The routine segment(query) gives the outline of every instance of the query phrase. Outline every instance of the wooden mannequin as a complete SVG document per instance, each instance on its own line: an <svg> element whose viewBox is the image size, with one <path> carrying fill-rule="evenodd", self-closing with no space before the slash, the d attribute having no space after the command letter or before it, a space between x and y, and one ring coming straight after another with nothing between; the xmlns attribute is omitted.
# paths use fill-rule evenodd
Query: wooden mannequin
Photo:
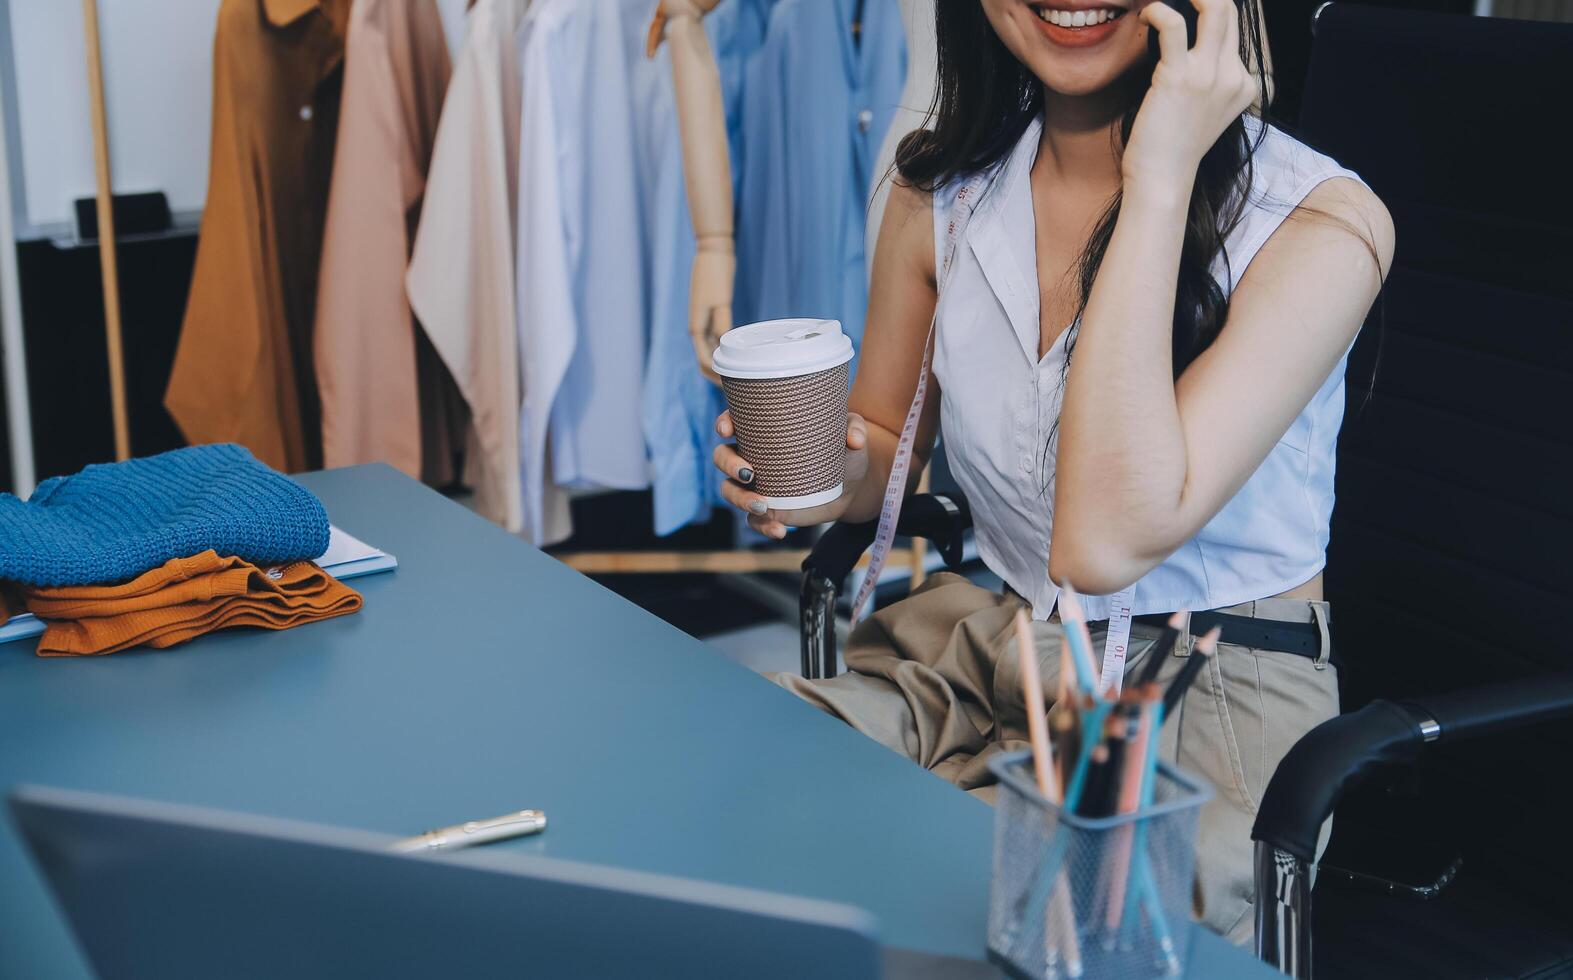
<svg viewBox="0 0 1573 980"><path fill-rule="evenodd" d="M732 186L728 142L719 73L701 21L721 0L661 0L648 33L647 54L653 56L663 37L669 41L689 207L697 248L690 279L689 331L702 372L717 383L710 360L721 335L731 328L735 259Z"/></svg>

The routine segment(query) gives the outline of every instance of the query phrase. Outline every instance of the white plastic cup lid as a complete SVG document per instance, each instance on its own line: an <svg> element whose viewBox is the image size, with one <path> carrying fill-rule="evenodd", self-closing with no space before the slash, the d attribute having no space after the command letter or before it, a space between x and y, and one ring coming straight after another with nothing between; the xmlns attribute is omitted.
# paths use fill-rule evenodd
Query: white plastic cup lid
<svg viewBox="0 0 1573 980"><path fill-rule="evenodd" d="M792 318L766 321L737 327L723 334L713 357L714 369L723 377L746 379L780 378L811 374L834 368L851 360L854 353L850 338L843 334L839 321L831 319Z"/></svg>

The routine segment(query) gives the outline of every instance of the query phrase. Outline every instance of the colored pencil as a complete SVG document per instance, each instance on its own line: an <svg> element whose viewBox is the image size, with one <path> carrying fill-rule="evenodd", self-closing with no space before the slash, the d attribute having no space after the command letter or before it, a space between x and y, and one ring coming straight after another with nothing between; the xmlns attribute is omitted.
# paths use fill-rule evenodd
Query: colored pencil
<svg viewBox="0 0 1573 980"><path fill-rule="evenodd" d="M1077 673L1077 688L1085 693L1094 693L1100 676L1083 613L1076 591L1067 583L1062 588L1059 604L1061 619L1065 634L1069 640Z"/></svg>
<svg viewBox="0 0 1573 980"><path fill-rule="evenodd" d="M1140 878L1137 891L1141 893L1146 904L1151 927L1158 936L1160 948L1164 955L1167 974L1172 976L1180 974L1181 966L1176 955L1172 935L1151 868L1150 856L1146 849L1146 823L1138 825L1138 832L1134 848L1136 865ZM1157 779L1155 765L1146 774L1139 809L1146 810L1152 806ZM1161 702L1154 706L1155 712L1150 738L1156 741L1165 716L1164 706ZM1156 759L1157 749L1154 743L1153 755ZM1210 649L1205 654L1210 655Z"/></svg>
<svg viewBox="0 0 1573 980"><path fill-rule="evenodd" d="M1058 704L1056 711L1050 720L1051 732L1051 740L1056 746L1057 761L1059 765L1059 783L1062 788L1067 785L1071 775L1073 764L1080 754L1079 726L1074 716L1075 710L1073 700L1067 699Z"/></svg>
<svg viewBox="0 0 1573 980"><path fill-rule="evenodd" d="M1035 646L1032 640L1029 620L1023 610L1017 610L1014 622L1021 680L1036 778L1040 793L1052 804L1060 805L1062 799L1059 776L1055 767ZM1054 890L1045 911L1046 937L1053 937L1057 932L1065 950L1066 971L1073 978L1082 974L1081 955L1072 901L1064 875L1057 871ZM1046 964L1053 972L1059 957L1058 948L1052 944L1045 950Z"/></svg>
<svg viewBox="0 0 1573 980"><path fill-rule="evenodd" d="M1135 707L1135 731L1131 739L1132 748L1122 772L1117 810L1121 814L1135 814L1139 808L1147 771L1156 764L1157 754L1151 735L1152 710L1150 700ZM1115 847L1115 858L1105 921L1111 943L1120 925L1130 868L1132 840L1134 825L1128 824L1120 828L1121 836Z"/></svg>
<svg viewBox="0 0 1573 980"><path fill-rule="evenodd" d="M1039 790L1050 802L1059 805L1062 797L1059 776L1055 765L1035 647L1031 638L1030 625L1025 612L1018 610L1015 617L1015 630L1018 649L1019 669L1027 717L1029 738Z"/></svg>
<svg viewBox="0 0 1573 980"><path fill-rule="evenodd" d="M1219 627L1215 627L1198 640L1186 663L1165 692L1163 701L1165 716L1171 715L1177 708L1186 691L1193 682L1209 657L1214 653L1221 631Z"/></svg>
<svg viewBox="0 0 1573 980"><path fill-rule="evenodd" d="M1183 610L1172 615L1155 644L1142 668L1136 683L1142 685L1155 681L1163 663L1172 653L1174 646L1178 639L1180 631L1189 615Z"/></svg>
<svg viewBox="0 0 1573 980"><path fill-rule="evenodd" d="M1060 658L1060 668L1057 689L1056 704L1069 704L1070 686L1074 672L1073 659L1068 639L1062 635Z"/></svg>

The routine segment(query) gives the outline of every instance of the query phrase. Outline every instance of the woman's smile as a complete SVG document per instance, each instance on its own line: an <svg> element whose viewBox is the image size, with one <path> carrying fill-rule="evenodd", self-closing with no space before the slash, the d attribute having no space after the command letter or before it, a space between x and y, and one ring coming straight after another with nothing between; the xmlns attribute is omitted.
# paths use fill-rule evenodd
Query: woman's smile
<svg viewBox="0 0 1573 980"><path fill-rule="evenodd" d="M1038 21L1038 26L1046 38L1055 44L1067 47L1086 47L1097 44L1111 37L1118 28L1118 23L1129 11L1125 6L1103 2L1086 2L1082 0L1045 0L1045 2L1028 4Z"/></svg>

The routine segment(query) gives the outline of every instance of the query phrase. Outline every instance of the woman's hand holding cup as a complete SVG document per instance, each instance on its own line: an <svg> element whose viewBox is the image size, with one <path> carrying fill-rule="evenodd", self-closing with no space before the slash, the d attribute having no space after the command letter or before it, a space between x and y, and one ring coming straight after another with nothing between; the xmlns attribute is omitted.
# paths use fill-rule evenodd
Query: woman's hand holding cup
<svg viewBox="0 0 1573 980"><path fill-rule="evenodd" d="M762 496L749 487L754 479L753 469L730 444L718 445L713 456L715 465L727 478L720 491L727 502L747 513L749 526L773 539L782 539L791 527L815 525L839 520L868 472L867 434L866 423L860 415L850 412L846 436L847 451L842 493L837 499L825 504L797 510L771 509ZM735 432L730 412L723 412L716 421L716 432L724 439L733 439Z"/></svg>
<svg viewBox="0 0 1573 980"><path fill-rule="evenodd" d="M862 480L867 471L867 430L863 420L849 413L848 394L853 345L835 320L792 318L749 324L724 333L712 359L715 372L720 376L728 410L717 420L717 432L737 445L719 447L713 459L729 480L723 487L724 499L748 513L750 526L772 538L783 539L789 527L834 521L844 514L852 495L848 485Z"/></svg>

